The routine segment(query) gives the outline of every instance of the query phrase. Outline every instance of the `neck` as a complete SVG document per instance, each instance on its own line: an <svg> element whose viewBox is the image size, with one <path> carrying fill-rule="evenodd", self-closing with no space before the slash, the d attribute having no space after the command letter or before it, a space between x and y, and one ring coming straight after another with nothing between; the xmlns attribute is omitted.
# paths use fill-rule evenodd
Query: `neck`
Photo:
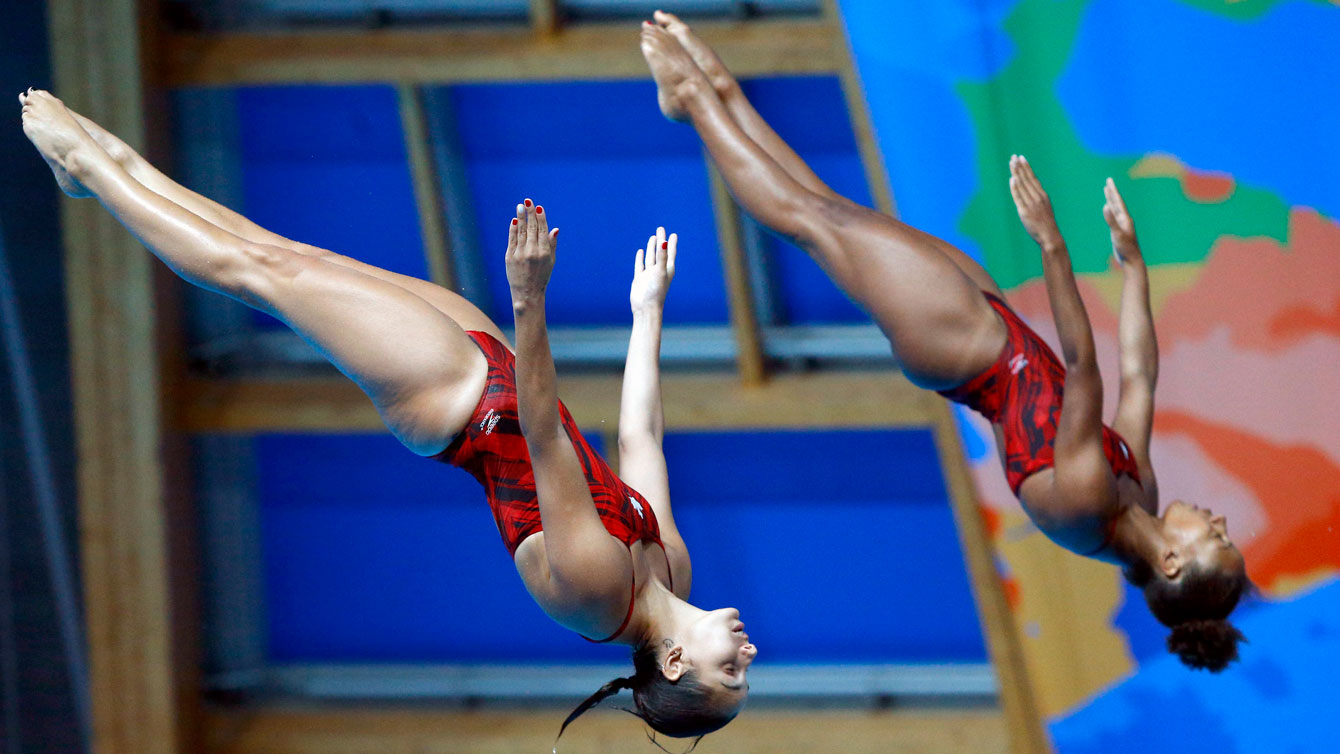
<svg viewBox="0 0 1340 754"><path fill-rule="evenodd" d="M1146 562L1156 567L1164 544L1160 520L1138 505L1130 505L1120 514L1116 521L1111 541L1106 551L1111 557L1107 559L1127 565L1140 561Z"/></svg>
<svg viewBox="0 0 1340 754"><path fill-rule="evenodd" d="M703 612L678 597L657 578L653 577L636 595L633 615L624 636L627 640L621 642L632 645L655 642L665 638L673 638L677 629Z"/></svg>

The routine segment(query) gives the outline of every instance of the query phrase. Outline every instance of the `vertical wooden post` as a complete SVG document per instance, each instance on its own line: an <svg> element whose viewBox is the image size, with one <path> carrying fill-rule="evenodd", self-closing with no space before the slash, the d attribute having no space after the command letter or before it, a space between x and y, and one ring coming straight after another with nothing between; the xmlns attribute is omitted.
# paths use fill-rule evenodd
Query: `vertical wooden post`
<svg viewBox="0 0 1340 754"><path fill-rule="evenodd" d="M957 528L981 623L997 678L1000 705L1010 737L1012 754L1042 754L1051 750L1034 687L1029 677L1022 642L998 573L990 534L987 530L950 406L936 397L932 400L935 423L932 428L942 469L948 486Z"/></svg>
<svg viewBox="0 0 1340 754"><path fill-rule="evenodd" d="M400 81L396 86L398 105L411 174L425 256L431 281L452 290L456 288L440 190L440 186L431 149L421 92L416 85Z"/></svg>
<svg viewBox="0 0 1340 754"><path fill-rule="evenodd" d="M538 35L545 36L553 35L559 28L559 12L557 0L530 0L530 17L532 27Z"/></svg>
<svg viewBox="0 0 1340 754"><path fill-rule="evenodd" d="M993 544L984 524L975 489L950 406L937 398L930 400L936 446L954 510L954 514L982 626L997 677L1000 703L1015 754L1041 754L1051 749L1043 723L1035 689L1028 674L1022 642L997 571ZM861 86L836 0L824 0L824 10L835 32L834 45L839 47L837 56L842 62L839 73L866 175L877 209L896 217L896 203L883 159L875 139L873 124Z"/></svg>
<svg viewBox="0 0 1340 754"><path fill-rule="evenodd" d="M164 333L152 257L94 201L63 200L61 211L65 251L78 474L80 539L93 723L92 749L100 754L168 754L198 750L198 673L189 571L184 563L190 534L178 527L185 502L180 496L184 483L174 459L180 449L167 435L161 377ZM147 129L145 102L154 94L145 77L147 13L157 5L137 0L51 0L48 8L56 94L133 145L144 146Z"/></svg>
<svg viewBox="0 0 1340 754"><path fill-rule="evenodd" d="M737 364L742 382L747 385L760 385L766 380L766 369L760 329L755 307L743 244L739 209L730 193L725 181L709 157L705 156L709 174L712 201L726 280L731 319L738 349Z"/></svg>

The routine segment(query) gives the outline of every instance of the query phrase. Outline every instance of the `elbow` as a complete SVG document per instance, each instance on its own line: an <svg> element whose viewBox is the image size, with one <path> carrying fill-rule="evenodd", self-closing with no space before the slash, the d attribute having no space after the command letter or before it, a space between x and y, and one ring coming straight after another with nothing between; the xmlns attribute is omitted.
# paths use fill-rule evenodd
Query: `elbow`
<svg viewBox="0 0 1340 754"><path fill-rule="evenodd" d="M627 454L648 447L661 448L661 435L650 427L638 428L640 429L621 430L618 439L619 450L621 454Z"/></svg>

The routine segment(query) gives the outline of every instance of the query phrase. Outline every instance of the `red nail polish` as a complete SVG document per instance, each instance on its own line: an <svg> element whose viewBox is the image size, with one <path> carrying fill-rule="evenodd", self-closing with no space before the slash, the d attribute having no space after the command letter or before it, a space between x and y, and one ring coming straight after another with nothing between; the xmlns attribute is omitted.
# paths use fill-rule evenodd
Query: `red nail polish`
<svg viewBox="0 0 1340 754"><path fill-rule="evenodd" d="M536 209L536 213L539 214L543 214L543 208L537 205Z"/></svg>
<svg viewBox="0 0 1340 754"><path fill-rule="evenodd" d="M514 218L511 220L511 224L514 226L518 224L518 220Z"/></svg>
<svg viewBox="0 0 1340 754"><path fill-rule="evenodd" d="M668 242L663 242L661 247L663 251L668 249Z"/></svg>
<svg viewBox="0 0 1340 754"><path fill-rule="evenodd" d="M530 199L526 199L525 198L524 203L526 207L531 207L532 203Z"/></svg>

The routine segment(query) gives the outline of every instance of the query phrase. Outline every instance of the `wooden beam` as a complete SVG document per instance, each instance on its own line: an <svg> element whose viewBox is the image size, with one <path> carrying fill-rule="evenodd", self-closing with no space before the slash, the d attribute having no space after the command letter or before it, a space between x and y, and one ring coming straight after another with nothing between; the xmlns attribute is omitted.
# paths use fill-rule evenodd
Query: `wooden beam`
<svg viewBox="0 0 1340 754"><path fill-rule="evenodd" d="M649 73L638 47L637 26L632 23L571 25L541 37L526 29L414 30L190 34L169 35L166 41L164 75L169 86L374 82L397 81L432 84L479 81L648 79ZM830 73L838 70L833 25L825 20L778 20L696 24L694 30L716 49L728 66L740 77L781 74Z"/></svg>
<svg viewBox="0 0 1340 754"><path fill-rule="evenodd" d="M456 290L456 280L452 266L439 180L429 138L422 95L418 86L400 81L396 86L399 110L411 175L424 252L431 281L450 290Z"/></svg>
<svg viewBox="0 0 1340 754"><path fill-rule="evenodd" d="M762 386L746 387L733 374L666 373L662 380L666 426L671 429L701 430L749 428L911 426L930 426L938 397L913 386L898 373L884 371L779 374ZM184 388L184 403L177 417L184 432L279 432L383 431L383 424L370 402L353 383L341 377L236 381L191 379ZM617 426L621 377L616 374L560 376L559 394L583 427Z"/></svg>
<svg viewBox="0 0 1340 754"><path fill-rule="evenodd" d="M741 380L745 385L754 386L762 384L766 378L766 367L760 327L743 242L740 212L722 174L704 151L711 189L711 195L728 296L731 320L737 346L737 365Z"/></svg>
<svg viewBox="0 0 1340 754"><path fill-rule="evenodd" d="M175 313L159 316L164 303L151 256L96 202L63 200L61 210L72 370L72 394L78 457L79 528L92 714L91 749L102 754L170 754L198 750L199 686L190 568L183 562L192 531L180 526L182 509L189 507L172 436L167 432L160 369L171 371L171 349L163 346ZM155 56L146 41L148 0L52 0L48 7L56 92L77 109L152 154L154 127L146 118L146 103L157 98L145 73Z"/></svg>
<svg viewBox="0 0 1340 754"><path fill-rule="evenodd" d="M1034 686L1029 675L1021 637L1003 588L996 564L995 550L978 501L974 482L961 445L958 429L948 402L938 401L934 421L934 434L941 465L948 488L965 561L978 610L979 619L997 677L1000 704L1006 726L1010 733L1011 753L1016 754L1042 754L1051 750Z"/></svg>
<svg viewBox="0 0 1340 754"><path fill-rule="evenodd" d="M271 705L233 709L215 708L209 715L209 740L204 754L408 754L426 752L445 754L496 754L550 751L559 723L569 709L558 706L521 710L456 711L406 706L386 708L331 708ZM949 754L1005 754L1006 736L997 709L937 710L750 710L706 740L712 751L739 754L771 754L839 750L853 754L881 754L892 751ZM614 710L596 709L581 718L565 734L558 749L565 754L617 754L656 749L643 739L645 727L638 721Z"/></svg>

